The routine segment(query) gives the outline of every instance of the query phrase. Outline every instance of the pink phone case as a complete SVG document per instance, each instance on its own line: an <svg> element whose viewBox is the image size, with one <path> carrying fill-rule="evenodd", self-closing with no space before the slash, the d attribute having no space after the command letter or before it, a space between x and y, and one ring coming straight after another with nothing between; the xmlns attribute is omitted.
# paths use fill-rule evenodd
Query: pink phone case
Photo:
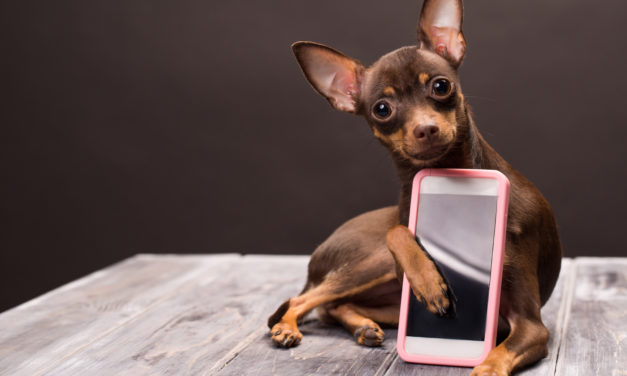
<svg viewBox="0 0 627 376"><path fill-rule="evenodd" d="M408 228L415 234L417 221L420 185L423 178L427 176L433 176L494 179L498 181L496 224L490 281L484 347L481 356L473 358L438 357L406 353L405 348L409 299L411 290L406 276L404 276L399 321L397 347L397 351L400 357L407 362L468 367L472 367L481 363L495 345L497 329L501 286L501 281L505 242L509 193L509 181L501 172L494 170L464 169L423 169L414 177Z"/></svg>

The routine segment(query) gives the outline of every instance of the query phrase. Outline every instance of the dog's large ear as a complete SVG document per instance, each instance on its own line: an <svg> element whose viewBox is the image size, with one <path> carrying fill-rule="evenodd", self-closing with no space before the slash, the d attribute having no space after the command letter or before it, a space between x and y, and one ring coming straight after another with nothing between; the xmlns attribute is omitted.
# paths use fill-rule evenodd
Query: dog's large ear
<svg viewBox="0 0 627 376"><path fill-rule="evenodd" d="M425 0L423 4L418 26L418 39L421 44L421 48L426 48L440 55L449 61L451 65L457 68L461 63L465 53L466 45L462 30L463 14L463 5L462 0Z"/></svg>
<svg viewBox="0 0 627 376"><path fill-rule="evenodd" d="M292 45L292 49L307 79L314 89L328 100L333 107L339 110L351 113L357 113L358 100L364 68L359 62L348 57L338 51L324 45L311 42L297 42Z"/></svg>

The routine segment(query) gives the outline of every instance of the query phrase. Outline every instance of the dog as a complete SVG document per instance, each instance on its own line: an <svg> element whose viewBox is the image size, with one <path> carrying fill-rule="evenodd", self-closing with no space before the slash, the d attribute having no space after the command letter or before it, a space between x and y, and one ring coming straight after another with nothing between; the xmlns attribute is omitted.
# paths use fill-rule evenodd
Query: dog
<svg viewBox="0 0 627 376"><path fill-rule="evenodd" d="M553 212L547 201L531 182L509 165L484 139L478 131L460 85L457 71L465 55L466 43L462 30L463 6L462 0L425 0L419 18L417 32L418 44L390 52L368 67L332 48L312 42L297 42L291 47L307 80L335 109L364 117L374 135L389 151L395 163L401 186L398 206L383 208L362 214L341 225L313 253L309 263L307 281L301 293L284 302L268 320L271 340L281 347L295 346L303 339L297 325L298 320L315 308L323 321L339 323L352 333L360 345L379 346L385 336L379 324L398 325L402 272L406 274L413 292L433 314L444 316L453 308L451 292L434 264L407 227L413 176L423 168L465 168L498 170L507 176L511 185L501 297L499 311L507 337L472 371L472 375L508 375L547 356L549 332L542 322L540 309L552 293L560 271L561 246Z"/></svg>

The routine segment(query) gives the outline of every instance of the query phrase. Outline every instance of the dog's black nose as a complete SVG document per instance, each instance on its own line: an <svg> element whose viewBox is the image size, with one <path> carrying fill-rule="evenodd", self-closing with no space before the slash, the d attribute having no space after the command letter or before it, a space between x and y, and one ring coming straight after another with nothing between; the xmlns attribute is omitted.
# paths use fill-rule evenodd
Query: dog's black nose
<svg viewBox="0 0 627 376"><path fill-rule="evenodd" d="M439 126L430 124L428 125L420 125L415 127L413 131L415 137L420 141L427 141L431 142L434 139L439 136Z"/></svg>

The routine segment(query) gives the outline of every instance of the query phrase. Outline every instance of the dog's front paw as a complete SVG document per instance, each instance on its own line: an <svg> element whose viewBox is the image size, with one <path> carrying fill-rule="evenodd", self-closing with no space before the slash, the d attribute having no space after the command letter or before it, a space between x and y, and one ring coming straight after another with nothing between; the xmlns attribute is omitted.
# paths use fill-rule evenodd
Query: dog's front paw
<svg viewBox="0 0 627 376"><path fill-rule="evenodd" d="M413 292L417 299L422 302L431 313L443 316L450 314L454 311L454 307L451 301L449 288L441 276L434 264L431 262L425 264L418 273L414 272L406 273L409 282Z"/></svg>
<svg viewBox="0 0 627 376"><path fill-rule="evenodd" d="M357 328L354 333L354 336L359 344L371 347L381 346L384 339L384 333L382 329L376 323L372 322Z"/></svg>
<svg viewBox="0 0 627 376"><path fill-rule="evenodd" d="M388 231L386 238L387 245L394 258L398 268L404 272L408 280L412 290L417 299L423 302L428 310L433 313L442 316L448 315L454 313L454 296L442 277L432 259L429 258L424 250L417 242L414 236L408 228L404 226L398 225Z"/></svg>
<svg viewBox="0 0 627 376"><path fill-rule="evenodd" d="M283 322L279 322L273 326L270 332L272 341L278 346L287 348L297 346L300 342L302 338L302 334L297 328L293 326Z"/></svg>

